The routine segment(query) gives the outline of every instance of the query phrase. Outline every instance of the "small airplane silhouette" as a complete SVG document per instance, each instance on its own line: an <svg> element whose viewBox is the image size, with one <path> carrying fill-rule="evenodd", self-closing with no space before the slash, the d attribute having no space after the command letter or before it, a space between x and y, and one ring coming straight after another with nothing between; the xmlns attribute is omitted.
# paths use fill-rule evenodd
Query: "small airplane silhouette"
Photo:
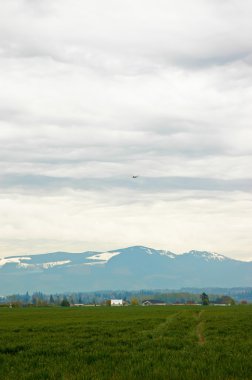
<svg viewBox="0 0 252 380"><path fill-rule="evenodd" d="M138 175L133 175L132 178L135 179L139 177Z"/></svg>

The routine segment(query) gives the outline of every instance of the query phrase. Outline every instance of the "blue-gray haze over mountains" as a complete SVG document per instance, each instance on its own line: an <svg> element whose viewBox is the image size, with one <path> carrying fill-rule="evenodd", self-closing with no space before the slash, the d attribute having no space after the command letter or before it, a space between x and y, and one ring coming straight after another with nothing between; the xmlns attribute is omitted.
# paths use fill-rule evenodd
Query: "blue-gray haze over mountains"
<svg viewBox="0 0 252 380"><path fill-rule="evenodd" d="M184 287L195 287L199 288L208 287L244 287L252 285L252 262L247 262L231 259L217 253L193 250L179 255L163 250L157 250L141 246L134 246L126 248L104 252L96 252L90 251L79 253L58 252L26 256L13 256L0 259L0 295L38 291L49 293L75 291L84 291L118 289L128 290L151 289L178 289Z"/></svg>

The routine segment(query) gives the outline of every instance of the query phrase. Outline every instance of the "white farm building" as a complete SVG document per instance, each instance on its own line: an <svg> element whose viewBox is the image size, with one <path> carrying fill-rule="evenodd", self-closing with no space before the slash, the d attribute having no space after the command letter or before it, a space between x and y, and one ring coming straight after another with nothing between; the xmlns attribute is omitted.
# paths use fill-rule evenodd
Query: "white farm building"
<svg viewBox="0 0 252 380"><path fill-rule="evenodd" d="M123 306L123 300L121 299L111 299L111 306Z"/></svg>

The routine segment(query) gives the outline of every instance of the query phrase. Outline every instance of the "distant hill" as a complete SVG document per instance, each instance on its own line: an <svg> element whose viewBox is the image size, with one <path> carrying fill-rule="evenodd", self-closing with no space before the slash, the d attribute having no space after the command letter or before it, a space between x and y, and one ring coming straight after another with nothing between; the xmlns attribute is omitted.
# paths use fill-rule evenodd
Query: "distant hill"
<svg viewBox="0 0 252 380"><path fill-rule="evenodd" d="M73 291L87 291L113 289L135 290L140 289L162 289L201 288L218 287L222 288L243 287L248 287L252 285L252 262L246 262L232 259L216 253L204 251L191 251L178 255L168 251L149 248L141 246L136 246L104 252L96 252L90 251L79 253L58 252L24 256L13 256L0 259L0 295L15 293L23 293L27 291L42 291L46 293Z"/></svg>

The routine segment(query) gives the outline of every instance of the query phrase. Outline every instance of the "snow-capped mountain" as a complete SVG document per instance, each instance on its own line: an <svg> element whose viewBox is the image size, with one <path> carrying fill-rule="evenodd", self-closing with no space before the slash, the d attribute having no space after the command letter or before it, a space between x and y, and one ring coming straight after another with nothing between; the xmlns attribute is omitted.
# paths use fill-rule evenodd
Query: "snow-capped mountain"
<svg viewBox="0 0 252 380"><path fill-rule="evenodd" d="M103 290L108 289L151 289L191 287L205 287L216 286L223 287L252 286L252 262L245 262L231 259L217 253L194 250L178 255L166 250L158 250L141 246L135 246L106 252L97 252L89 251L81 253L56 252L52 253L24 256L13 256L0 259L0 294L6 294L38 290L46 292Z"/></svg>

